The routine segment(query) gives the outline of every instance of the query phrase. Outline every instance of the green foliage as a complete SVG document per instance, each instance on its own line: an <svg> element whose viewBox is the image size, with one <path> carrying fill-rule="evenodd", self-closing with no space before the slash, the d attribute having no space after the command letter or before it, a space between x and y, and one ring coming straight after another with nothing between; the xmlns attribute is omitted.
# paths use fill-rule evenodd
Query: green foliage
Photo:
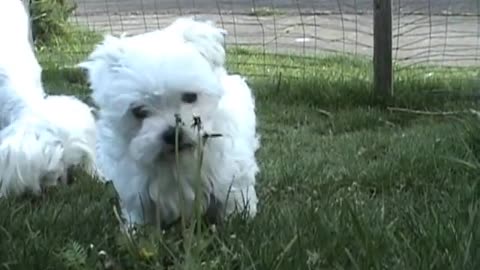
<svg viewBox="0 0 480 270"><path fill-rule="evenodd" d="M75 241L70 241L57 255L68 269L83 269L87 261L87 253L86 248L82 246L82 245Z"/></svg>
<svg viewBox="0 0 480 270"><path fill-rule="evenodd" d="M37 44L42 44L47 43L53 39L69 35L70 28L72 27L68 20L76 8L76 4L71 0L32 0L30 6L30 14L32 22L32 28L34 39Z"/></svg>

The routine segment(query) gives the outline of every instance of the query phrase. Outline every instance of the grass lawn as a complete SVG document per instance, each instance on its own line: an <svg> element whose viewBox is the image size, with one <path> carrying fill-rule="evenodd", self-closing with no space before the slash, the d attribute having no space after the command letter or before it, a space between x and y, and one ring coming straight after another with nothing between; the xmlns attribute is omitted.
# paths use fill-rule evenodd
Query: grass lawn
<svg viewBox="0 0 480 270"><path fill-rule="evenodd" d="M326 269L480 269L480 124L480 119L462 114L435 116L384 110L371 106L371 63L365 60L340 57L309 59L263 55L237 49L229 53L229 69L249 75L268 74L265 78L252 76L249 81L255 92L262 146L258 154L261 170L258 180L258 191L261 202L259 215L252 221L232 220L214 232L204 232L191 237L182 237L178 230L159 232L143 227L132 241L122 233L114 211L117 201L112 187L97 183L78 172L74 186L53 189L45 198L35 199L28 198L0 200L0 269L226 269L292 270ZM396 98L390 106L433 111L455 111L478 107L474 99L463 97L476 89L477 69L451 69L431 67L426 69L398 69L395 75ZM47 90L52 93L73 93L84 97L88 96L88 87L79 72L66 69L57 63L72 64L78 62L92 46L91 35L79 35L64 45L39 50Z"/></svg>

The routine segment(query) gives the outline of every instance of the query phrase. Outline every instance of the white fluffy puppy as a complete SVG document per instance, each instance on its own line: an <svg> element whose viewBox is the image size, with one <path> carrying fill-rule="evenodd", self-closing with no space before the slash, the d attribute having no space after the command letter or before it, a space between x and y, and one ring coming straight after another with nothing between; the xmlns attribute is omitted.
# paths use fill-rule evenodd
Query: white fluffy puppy
<svg viewBox="0 0 480 270"><path fill-rule="evenodd" d="M21 0L0 0L0 35L3 39L0 43L0 197L11 195L17 195L27 192L39 193L44 187L54 185L60 182L68 182L68 171L71 167L84 165L88 167L89 172L94 173L95 123L93 116L89 107L76 98L69 96L47 96L42 88L41 75L42 70L36 58L32 47L29 41L29 19Z"/></svg>
<svg viewBox="0 0 480 270"><path fill-rule="evenodd" d="M93 92L92 97L99 109L99 119L97 123L97 163L104 176L112 181L120 197L123 214L129 224L153 223L160 218L161 224L167 226L179 219L183 208L187 217L193 213L196 185L198 181L198 131L195 126L194 116L198 116L202 123L201 135L221 133L221 137L209 138L204 145L203 163L200 172L203 211L214 210L217 218L241 211L252 217L257 213L257 196L255 190L255 178L259 169L254 155L259 146L259 138L256 132L256 119L253 95L243 78L237 75L228 75L224 69L225 53L223 46L225 31L208 22L202 22L187 18L180 18L164 29L129 37L118 37L108 36L96 47L87 60L78 65L86 69ZM179 164L175 156L176 121L179 117L184 123L178 131Z"/></svg>

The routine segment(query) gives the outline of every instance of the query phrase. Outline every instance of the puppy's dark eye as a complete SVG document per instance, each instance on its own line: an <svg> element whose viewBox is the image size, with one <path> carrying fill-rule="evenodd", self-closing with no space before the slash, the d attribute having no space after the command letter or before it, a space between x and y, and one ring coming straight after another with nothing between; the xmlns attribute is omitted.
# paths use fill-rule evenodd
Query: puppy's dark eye
<svg viewBox="0 0 480 270"><path fill-rule="evenodd" d="M138 119L143 119L149 116L149 111L143 106L132 107L131 111L134 117Z"/></svg>
<svg viewBox="0 0 480 270"><path fill-rule="evenodd" d="M197 95L196 93L192 93L188 92L189 93L183 93L182 97L182 101L186 103L193 103L197 101Z"/></svg>

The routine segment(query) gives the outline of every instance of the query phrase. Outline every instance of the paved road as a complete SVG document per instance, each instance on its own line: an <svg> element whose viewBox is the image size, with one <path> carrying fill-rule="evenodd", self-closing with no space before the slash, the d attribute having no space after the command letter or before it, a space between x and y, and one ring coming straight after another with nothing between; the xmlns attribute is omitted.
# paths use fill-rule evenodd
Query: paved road
<svg viewBox="0 0 480 270"><path fill-rule="evenodd" d="M314 8L318 11L340 11L336 0L74 0L79 2L79 9L75 21L96 31L117 34L125 33L134 34L160 28L170 23L181 11L194 10L204 13L210 13L209 18L223 26L230 33L226 43L261 48L277 53L286 53L313 54L334 52L372 55L372 18L370 14L350 14L356 10L371 11L371 0L339 0L342 13L351 13L341 16L334 14L319 16L299 16L297 7L292 2L301 1L301 8L305 10ZM432 16L427 21L426 16L417 14L413 15L401 14L401 26L395 25L395 55L396 61L410 64L417 63L460 65L478 65L480 58L478 47L478 18L474 16L458 16L452 17ZM454 13L475 12L478 0L429 0L436 4L430 9L435 13L440 13L446 10ZM291 13L280 16L267 16L260 18L238 14L243 12L250 12L253 5L251 1L255 1L257 7L272 7L272 2L276 3L275 8L290 9ZM393 0L396 5L394 12L398 12L398 2L402 3L404 11L428 11L428 0ZM232 10L237 16L220 16L217 9L224 11ZM351 3L357 3L357 8ZM448 4L456 1L455 5ZM124 12L131 13L124 16Z"/></svg>
<svg viewBox="0 0 480 270"><path fill-rule="evenodd" d="M339 11L340 7L343 12L359 10L364 11L371 10L373 0L105 0L101 1L97 0L75 0L78 4L78 14L84 14L103 13L107 10L110 12L124 12L155 11L163 13L170 13L195 9L204 12L217 12L218 8L222 10L232 10L236 12L249 12L253 6L260 7L274 7L278 9L298 10L298 8L311 10L314 9L318 11ZM480 13L480 2L477 0L393 0L395 8L401 6L403 11L418 11L440 13L447 11L458 13Z"/></svg>

